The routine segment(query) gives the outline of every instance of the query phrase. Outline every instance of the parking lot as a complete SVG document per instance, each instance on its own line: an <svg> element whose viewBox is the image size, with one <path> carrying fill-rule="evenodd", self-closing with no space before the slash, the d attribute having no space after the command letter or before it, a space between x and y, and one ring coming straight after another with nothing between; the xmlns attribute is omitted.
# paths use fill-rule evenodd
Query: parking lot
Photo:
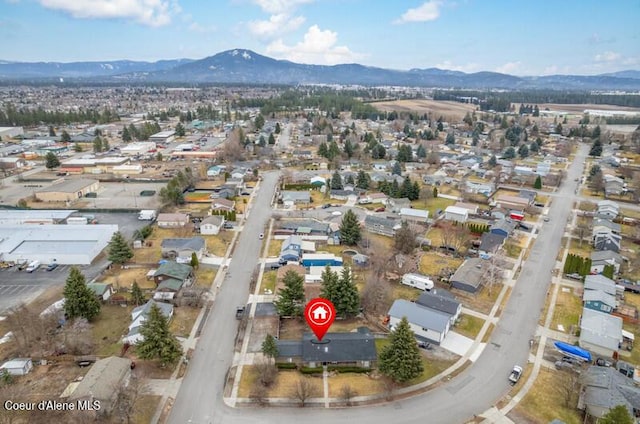
<svg viewBox="0 0 640 424"><path fill-rule="evenodd" d="M161 188L165 187L167 183L147 182L125 182L119 183L101 182L96 198L84 198L78 202L83 204L84 208L126 208L149 209L157 209L160 205L158 194ZM140 196L141 191L156 191L153 196ZM74 204L73 207L78 207Z"/></svg>
<svg viewBox="0 0 640 424"><path fill-rule="evenodd" d="M28 273L24 270L20 271L15 266L7 269L0 269L0 316L9 309L22 303L27 303L37 297L41 292L50 287L57 285L62 286L69 274L70 265L59 265L54 271L46 271L47 264L43 264L40 268L32 273ZM139 221L135 213L114 213L108 214L100 213L94 214L99 224L117 224L121 233L129 240L132 236L135 230L147 224L147 221ZM88 282L98 276L107 265L106 255L100 255L92 264L79 267Z"/></svg>

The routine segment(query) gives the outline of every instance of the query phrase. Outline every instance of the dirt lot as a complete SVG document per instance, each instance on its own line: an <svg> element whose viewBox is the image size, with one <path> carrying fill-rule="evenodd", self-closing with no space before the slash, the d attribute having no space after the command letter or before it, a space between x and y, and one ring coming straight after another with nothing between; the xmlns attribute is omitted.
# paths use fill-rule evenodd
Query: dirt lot
<svg viewBox="0 0 640 424"><path fill-rule="evenodd" d="M477 106L469 104L447 101L440 101L422 99L418 100L400 100L388 102L380 102L371 104L376 108L383 111L414 112L422 114L427 113L436 117L443 116L446 120L458 122L462 120L467 112L472 112L476 110Z"/></svg>

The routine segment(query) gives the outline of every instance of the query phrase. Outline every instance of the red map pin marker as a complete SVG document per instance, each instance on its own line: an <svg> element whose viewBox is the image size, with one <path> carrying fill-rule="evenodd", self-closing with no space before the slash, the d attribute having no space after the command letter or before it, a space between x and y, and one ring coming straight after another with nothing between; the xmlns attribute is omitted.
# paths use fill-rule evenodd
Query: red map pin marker
<svg viewBox="0 0 640 424"><path fill-rule="evenodd" d="M304 316L309 326L315 334L318 341L320 342L334 321L336 316L335 308L331 301L323 298L314 298L306 305Z"/></svg>

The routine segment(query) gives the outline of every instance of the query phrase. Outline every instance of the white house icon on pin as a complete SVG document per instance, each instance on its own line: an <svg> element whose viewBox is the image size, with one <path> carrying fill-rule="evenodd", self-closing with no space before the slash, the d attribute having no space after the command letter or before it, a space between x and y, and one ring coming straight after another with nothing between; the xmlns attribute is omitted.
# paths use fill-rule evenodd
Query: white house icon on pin
<svg viewBox="0 0 640 424"><path fill-rule="evenodd" d="M325 306L319 306L312 311L313 319L322 321L327 319L327 317L328 311L323 307Z"/></svg>

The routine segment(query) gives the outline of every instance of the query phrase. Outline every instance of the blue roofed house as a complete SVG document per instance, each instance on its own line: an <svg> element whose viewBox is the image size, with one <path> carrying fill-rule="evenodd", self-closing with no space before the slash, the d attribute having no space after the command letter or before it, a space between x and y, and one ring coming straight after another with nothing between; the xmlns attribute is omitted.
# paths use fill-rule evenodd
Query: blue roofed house
<svg viewBox="0 0 640 424"><path fill-rule="evenodd" d="M499 235L506 238L514 231L516 224L512 221L508 219L500 219L493 224L490 228L490 233Z"/></svg>
<svg viewBox="0 0 640 424"><path fill-rule="evenodd" d="M617 306L616 297L601 290L584 290L583 297L584 307L609 314L612 313Z"/></svg>
<svg viewBox="0 0 640 424"><path fill-rule="evenodd" d="M144 339L140 331L144 322L148 319L153 305L157 306L160 310L161 314L169 321L173 318L173 305L166 303L150 300L146 303L133 309L131 313L131 321L128 334L123 339L123 343L135 344Z"/></svg>
<svg viewBox="0 0 640 424"><path fill-rule="evenodd" d="M299 262L302 256L302 237L296 235L292 235L285 239L282 244L279 258L280 262L284 263L289 262Z"/></svg>

